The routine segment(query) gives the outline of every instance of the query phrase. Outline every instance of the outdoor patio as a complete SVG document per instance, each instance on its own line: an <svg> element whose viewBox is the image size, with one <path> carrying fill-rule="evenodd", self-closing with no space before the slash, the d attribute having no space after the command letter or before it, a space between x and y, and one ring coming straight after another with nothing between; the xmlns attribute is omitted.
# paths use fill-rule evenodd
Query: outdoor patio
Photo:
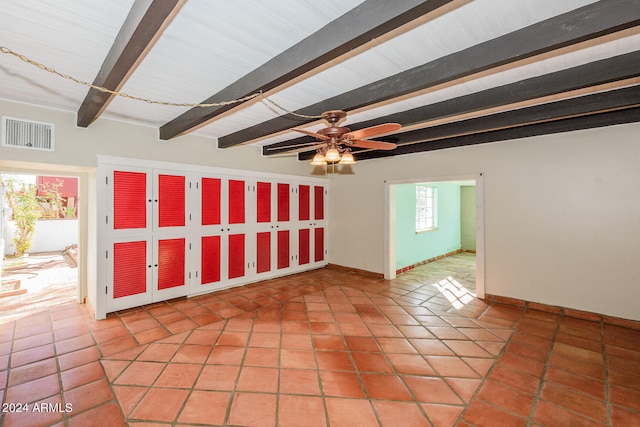
<svg viewBox="0 0 640 427"><path fill-rule="evenodd" d="M2 284L0 288L0 322L4 322L22 317L35 310L47 308L66 303L77 301L77 285L78 281L76 259L76 250L72 248L61 252L47 252L31 254L17 259L13 258L8 258L3 261L2 278Z"/></svg>

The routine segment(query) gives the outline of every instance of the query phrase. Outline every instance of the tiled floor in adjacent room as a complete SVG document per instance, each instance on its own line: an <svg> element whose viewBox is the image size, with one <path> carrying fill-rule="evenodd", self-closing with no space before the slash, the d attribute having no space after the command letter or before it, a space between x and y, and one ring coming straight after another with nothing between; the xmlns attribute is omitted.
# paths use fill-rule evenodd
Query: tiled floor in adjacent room
<svg viewBox="0 0 640 427"><path fill-rule="evenodd" d="M83 305L63 305L0 324L0 392L4 410L0 426L191 426L214 425L255 426L623 426L640 425L640 330L502 304L474 299L467 269L459 256L434 262L434 268L452 260L457 266L448 277L439 277L423 265L389 282L327 268L190 299L173 300L123 312L102 321L92 321ZM29 412L14 412L26 404Z"/></svg>

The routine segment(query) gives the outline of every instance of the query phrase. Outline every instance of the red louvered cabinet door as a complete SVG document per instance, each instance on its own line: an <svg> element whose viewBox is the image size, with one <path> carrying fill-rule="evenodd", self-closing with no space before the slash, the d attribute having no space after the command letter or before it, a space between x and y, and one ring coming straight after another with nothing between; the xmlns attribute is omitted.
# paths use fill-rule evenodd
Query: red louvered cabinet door
<svg viewBox="0 0 640 427"><path fill-rule="evenodd" d="M323 186L314 186L314 220L324 220L324 191L325 191Z"/></svg>
<svg viewBox="0 0 640 427"><path fill-rule="evenodd" d="M156 276L153 300L155 302L187 295L188 291L187 286L187 261L186 257L187 239L183 237L167 238L157 239L154 246L156 259L153 266L156 270Z"/></svg>
<svg viewBox="0 0 640 427"><path fill-rule="evenodd" d="M310 228L298 229L298 265L305 265L310 263Z"/></svg>
<svg viewBox="0 0 640 427"><path fill-rule="evenodd" d="M288 222L290 219L290 185L285 183L277 183L277 204L278 208L277 221L280 222Z"/></svg>
<svg viewBox="0 0 640 427"><path fill-rule="evenodd" d="M256 235L256 273L260 274L262 273L271 272L271 235L272 233L268 231L258 232Z"/></svg>
<svg viewBox="0 0 640 427"><path fill-rule="evenodd" d="M299 185L298 192L298 221L310 221L310 185Z"/></svg>
<svg viewBox="0 0 640 427"><path fill-rule="evenodd" d="M228 216L227 227L224 229L226 245L226 277L229 281L228 284L239 283L247 274L247 245L252 245L252 242L247 241L247 183L244 179L232 178L227 179L227 208Z"/></svg>
<svg viewBox="0 0 640 427"><path fill-rule="evenodd" d="M220 177L212 176L202 176L197 179L196 205L200 212L200 219L194 222L195 235L194 243L195 249L192 254L196 266L193 273L195 282L192 286L193 293L201 293L213 290L220 287L223 280L223 270L224 242L222 236L226 226L224 217L226 216L226 205L225 196L227 189L225 180Z"/></svg>
<svg viewBox="0 0 640 427"><path fill-rule="evenodd" d="M228 279L234 279L245 276L245 234L230 234L228 237Z"/></svg>
<svg viewBox="0 0 640 427"><path fill-rule="evenodd" d="M230 179L228 182L228 224L244 224L246 219L245 210L245 181L243 180Z"/></svg>
<svg viewBox="0 0 640 427"><path fill-rule="evenodd" d="M217 235L213 236L201 236L201 243L200 266L200 278L199 285L208 285L220 282L221 278L221 236Z"/></svg>
<svg viewBox="0 0 640 427"><path fill-rule="evenodd" d="M221 225L221 209L222 201L221 197L222 185L222 180L219 178L202 177L200 181L201 191L200 190L201 206L201 226L217 225Z"/></svg>
<svg viewBox="0 0 640 427"><path fill-rule="evenodd" d="M313 249L312 262L318 265L324 265L327 263L326 232L326 206L325 202L326 192L326 186L314 185L313 188L313 209L312 207L313 217L311 223L313 228L313 232L311 236L312 240L311 246Z"/></svg>
<svg viewBox="0 0 640 427"><path fill-rule="evenodd" d="M151 172L144 170L129 170L116 168L109 171L108 183L112 183L108 186L108 204L112 209L105 222L109 225L110 235L122 235L143 233L151 228Z"/></svg>
<svg viewBox="0 0 640 427"><path fill-rule="evenodd" d="M165 235L179 233L183 234L187 232L187 205L188 207L187 192L188 180L186 175L173 172L174 171L154 170L153 198L154 222L154 233L161 233Z"/></svg>
<svg viewBox="0 0 640 427"><path fill-rule="evenodd" d="M114 268L113 281L113 297L114 299L147 293L147 241L135 241L133 242L118 242L113 245Z"/></svg>
<svg viewBox="0 0 640 427"><path fill-rule="evenodd" d="M256 185L256 219L257 223L266 223L271 222L271 182L258 182Z"/></svg>
<svg viewBox="0 0 640 427"><path fill-rule="evenodd" d="M314 262L320 262L324 261L325 246L324 243L324 228L319 227L314 229Z"/></svg>
<svg viewBox="0 0 640 427"><path fill-rule="evenodd" d="M151 248L151 242L144 240L129 240L125 241L114 241L108 246L107 269L106 305L108 313L114 311L136 306L152 303L152 281L153 267L150 262Z"/></svg>
<svg viewBox="0 0 640 427"><path fill-rule="evenodd" d="M277 233L277 268L282 269L290 267L290 230L279 230Z"/></svg>
<svg viewBox="0 0 640 427"><path fill-rule="evenodd" d="M162 290L186 285L185 284L184 276L185 274L185 249L186 239L182 238L168 239L159 240L157 248L158 256L158 289Z"/></svg>
<svg viewBox="0 0 640 427"><path fill-rule="evenodd" d="M177 175L159 174L158 177L158 227L180 227L185 226L186 182L186 177Z"/></svg>

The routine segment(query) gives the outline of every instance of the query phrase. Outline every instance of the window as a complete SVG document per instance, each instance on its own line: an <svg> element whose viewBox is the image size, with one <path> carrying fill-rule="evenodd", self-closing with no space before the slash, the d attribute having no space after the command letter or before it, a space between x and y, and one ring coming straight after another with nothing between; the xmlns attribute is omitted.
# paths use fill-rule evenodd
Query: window
<svg viewBox="0 0 640 427"><path fill-rule="evenodd" d="M422 185L416 185L416 232L421 232L437 229L437 189L435 188Z"/></svg>

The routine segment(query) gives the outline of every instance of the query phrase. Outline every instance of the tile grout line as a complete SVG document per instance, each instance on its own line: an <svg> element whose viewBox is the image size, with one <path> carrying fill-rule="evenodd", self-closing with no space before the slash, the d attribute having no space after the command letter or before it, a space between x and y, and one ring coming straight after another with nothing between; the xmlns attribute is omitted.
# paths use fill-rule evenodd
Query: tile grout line
<svg viewBox="0 0 640 427"><path fill-rule="evenodd" d="M320 372L320 367L318 361L318 357L314 338L315 334L311 326L311 320L307 314L307 327L309 328L309 332L310 336L312 349L315 363L316 363L316 370L318 381L320 396L322 400L323 407L325 416L325 423L327 427L330 427L330 420L328 408L326 400L328 400L324 390L324 387ZM305 310L308 314L307 304L303 296L303 304L305 304ZM346 343L342 334L341 335L342 340L346 350ZM321 290L322 294L326 296L326 288ZM355 369L355 365L349 353L349 357ZM333 316L333 310L329 304L329 306Z"/></svg>
<svg viewBox="0 0 640 427"><path fill-rule="evenodd" d="M481 381L462 411L457 418L454 425L458 425L460 422L464 421L464 417L471 403L477 399L482 389L488 380L490 375L496 368L500 359L507 351L508 346L511 342L516 331L516 325L521 321L526 311L522 309L517 319L509 329L511 329L511 333L508 339L503 342L503 347L499 354L495 356L493 363L489 370L485 374L481 376ZM489 312L489 309L493 307L494 303L492 302L488 308L484 310L482 314L478 316L478 321ZM486 402L493 406L495 405L491 402ZM504 407L499 409L504 410Z"/></svg>
<svg viewBox="0 0 640 427"><path fill-rule="evenodd" d="M65 393L64 386L62 378L62 371L59 360L57 346L55 345L57 340L55 334L54 328L53 321L51 317L51 310L47 309L53 341L54 354L56 366L59 385L60 392L59 392L61 404L64 406L66 402L65 397ZM69 425L69 418L65 410L63 414L62 421L66 427ZM87 321L86 320L83 312L83 320Z"/></svg>
<svg viewBox="0 0 640 427"><path fill-rule="evenodd" d="M543 388L546 383L546 377L551 364L551 360L556 342L564 316L563 311L558 314L557 322L545 362L543 370L540 376L540 382L536 391L527 420L527 427L533 426L534 418Z"/></svg>
<svg viewBox="0 0 640 427"><path fill-rule="evenodd" d="M181 406L176 413L173 422L170 422L171 425L175 425L182 414L185 408L188 403L190 397L193 393L195 385L198 379L202 372L210 354L213 349L213 344L207 356L201 366L194 382L191 387L188 391L184 401ZM157 382L164 372L169 368L171 361L180 351L185 346L188 339L193 333L194 329L192 329L187 335L176 351L169 360L165 362L165 366L159 373L155 380L151 384L148 388L151 390L156 382ZM130 421L125 416L125 422Z"/></svg>
<svg viewBox="0 0 640 427"><path fill-rule="evenodd" d="M419 410L424 416L427 421L432 425L435 425L427 412L413 390L409 387L404 378L404 376L399 373L396 367L389 358L387 353L379 343L375 334L371 330L368 323L365 323L372 337L377 344L384 352L385 358L409 393ZM439 374L428 361L421 352L416 349L414 345L402 330L398 329L399 332L408 343L434 372ZM400 307L414 320L427 331L429 329L421 322L415 318L414 314L406 310L394 300L395 305ZM382 312L379 308L378 304L373 301L372 302L390 324L395 325L388 317L386 313ZM435 314L425 307L425 309L435 315ZM460 398L454 390L452 391ZM369 292L363 291L366 295ZM421 304L415 307L422 307ZM368 294L368 297L371 301L371 298ZM441 376L439 377L444 381L445 381ZM441 341L438 337L435 338ZM463 401L465 400L461 399L459 400Z"/></svg>
<svg viewBox="0 0 640 427"><path fill-rule="evenodd" d="M461 420L469 404L474 398L479 391L482 385L486 379L490 371L485 375L480 374L464 360L458 355L456 351L452 349L446 344L446 340L430 332L435 338L439 342L447 348L457 358L474 372L479 375L482 381L468 402L460 396L458 392L452 388L443 376L425 359L425 361L437 375L437 377L441 379L464 404L464 408L461 412L457 419L457 423ZM415 289L403 289L403 293L395 296L393 298L387 297L394 301L396 305L400 307L420 325L427 330L429 330L427 326L422 322L415 318L415 315L404 308L412 305L408 302L405 302L405 305L400 304L396 299L405 297L415 291ZM492 302L479 314L473 314L471 319L469 316L458 315L458 313L446 311L447 316L454 316L470 320L477 326L483 330L486 330L485 326L481 325L473 320L479 320L493 307L494 303ZM440 314L426 307L422 304L428 303L431 299L438 297L438 294L430 296L419 305L415 305L414 307L422 307L429 311L432 315L437 317L443 321L447 326L455 329L459 329ZM507 342L493 333L503 344L503 348L499 355L492 355L493 362L491 369L496 365L500 354L505 351ZM420 289L429 284L422 284L416 289ZM475 343L475 340L469 337L465 337L470 341ZM407 388L413 396L413 393L409 387ZM402 331L399 332L406 338L407 338ZM409 341L410 345L415 349L414 345ZM424 355L418 351L418 352L424 359ZM426 418L431 422L430 416ZM524 314L521 312L519 318ZM513 333L514 326L511 327ZM422 405L419 405L422 411ZM438 301L436 304L441 305ZM403 379L403 384L406 384ZM403 376L397 375L401 378Z"/></svg>
<svg viewBox="0 0 640 427"><path fill-rule="evenodd" d="M107 384L110 392L112 395L112 399L94 407L86 409L85 413L96 408L109 404L110 402L114 402L123 419L126 420L126 418L122 408L113 389L113 384L109 379L102 363L104 356L101 348L94 334L95 330L91 327L89 319L87 318L88 310L81 310L83 319L83 323L87 328L94 344L93 347L95 347L99 355L98 362L103 373L103 377ZM65 426L69 427L69 420L65 413ZM58 370L60 376L62 372L58 366L59 372Z"/></svg>

